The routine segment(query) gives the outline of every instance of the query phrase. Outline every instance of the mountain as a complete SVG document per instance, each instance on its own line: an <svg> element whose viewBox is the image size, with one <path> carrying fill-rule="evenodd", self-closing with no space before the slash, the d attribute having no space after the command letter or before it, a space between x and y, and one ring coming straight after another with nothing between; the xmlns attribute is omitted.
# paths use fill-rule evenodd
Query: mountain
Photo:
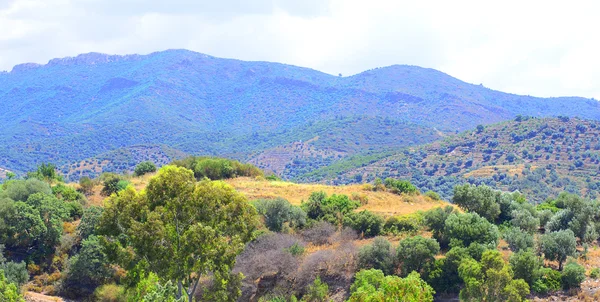
<svg viewBox="0 0 600 302"><path fill-rule="evenodd" d="M38 163L51 161L68 169L68 165L123 148L164 145L184 153L222 155L256 162L291 177L314 170L348 156L430 142L451 133L512 118L518 114L532 116L578 116L589 119L600 119L600 103L594 100L574 97L546 99L508 94L469 84L432 69L398 65L370 70L350 77L333 76L310 69L276 63L243 61L219 58L184 50L169 50L146 55L117 56L94 53L53 60L44 65L24 64L15 66L12 71L0 73L0 101L3 105L0 117L0 167L19 172L30 170ZM262 159L268 154L309 141L316 145L307 157L324 157L323 162L312 167L297 165L305 158L304 153L291 155L276 163L263 163Z"/></svg>
<svg viewBox="0 0 600 302"><path fill-rule="evenodd" d="M389 154L373 158L359 156L341 161L329 166L298 176L299 181L319 181L339 184L372 181L377 177L384 178L388 177L409 179L423 191L432 190L440 192L443 197L450 199L454 185L466 183L483 184L507 191L518 190L527 195L529 201L539 202L565 191L596 199L600 194L600 122L567 117L555 118L519 118L515 120L491 125L464 132L427 145L411 147Z"/></svg>

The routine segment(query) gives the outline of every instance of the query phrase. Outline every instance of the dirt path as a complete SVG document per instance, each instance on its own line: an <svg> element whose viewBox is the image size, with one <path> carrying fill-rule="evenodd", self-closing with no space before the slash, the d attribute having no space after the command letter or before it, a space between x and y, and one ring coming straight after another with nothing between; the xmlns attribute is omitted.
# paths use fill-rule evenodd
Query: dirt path
<svg viewBox="0 0 600 302"><path fill-rule="evenodd" d="M63 298L53 296L49 296L33 292L26 292L25 295L25 300L28 302L74 302L72 301L63 299Z"/></svg>

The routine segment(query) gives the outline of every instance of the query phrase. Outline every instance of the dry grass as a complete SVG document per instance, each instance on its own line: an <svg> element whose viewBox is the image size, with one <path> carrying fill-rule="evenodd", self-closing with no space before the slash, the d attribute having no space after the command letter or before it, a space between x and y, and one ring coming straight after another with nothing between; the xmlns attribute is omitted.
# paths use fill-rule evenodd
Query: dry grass
<svg viewBox="0 0 600 302"><path fill-rule="evenodd" d="M448 205L450 204L444 201L435 201L423 195L416 196L398 195L387 192L376 191L378 192L364 190L362 185L331 186L319 184L299 184L288 182L258 180L244 177L227 180L227 182L240 192L246 195L248 199L273 198L280 197L285 199L295 205L300 205L303 200L307 200L312 192L323 191L329 195L334 194L344 194L350 196L354 193L367 195L368 203L358 208L375 212L386 216L410 214L419 211L425 211L437 207Z"/></svg>

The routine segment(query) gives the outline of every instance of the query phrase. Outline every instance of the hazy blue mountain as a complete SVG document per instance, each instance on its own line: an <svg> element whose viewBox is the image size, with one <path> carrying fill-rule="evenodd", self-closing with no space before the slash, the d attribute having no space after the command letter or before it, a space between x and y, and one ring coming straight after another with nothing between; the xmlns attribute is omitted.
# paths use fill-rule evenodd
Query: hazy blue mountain
<svg viewBox="0 0 600 302"><path fill-rule="evenodd" d="M255 157L258 152L299 141L310 140L316 135L312 130L324 131L330 128L330 136L340 135L351 141L353 136L361 137L352 144L327 147L338 148L345 155L432 141L443 134L508 119L520 114L534 116L577 116L589 119L600 119L600 103L594 100L574 97L546 99L508 94L466 83L433 69L398 65L370 70L350 77L333 76L310 69L270 62L250 62L219 58L184 50L170 50L147 55L114 56L94 53L52 60L47 65L25 64L15 66L11 72L0 73L0 166L21 172L30 169L37 163L50 161L60 164L79 161L121 148L144 145L163 145L192 154L224 154L243 159ZM372 130L373 123L360 123L368 126L351 128L353 132L344 131L344 122L359 119L377 120L376 124L392 125L390 131L406 131L406 136L428 133L425 137L399 142L385 138L390 132Z"/></svg>

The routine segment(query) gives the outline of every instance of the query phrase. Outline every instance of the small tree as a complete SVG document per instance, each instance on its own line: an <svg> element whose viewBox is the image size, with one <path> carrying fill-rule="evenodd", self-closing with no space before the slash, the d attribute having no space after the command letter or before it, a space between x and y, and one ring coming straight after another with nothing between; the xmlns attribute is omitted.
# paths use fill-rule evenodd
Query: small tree
<svg viewBox="0 0 600 302"><path fill-rule="evenodd" d="M564 289L576 288L580 287L581 283L585 280L585 268L577 263L576 261L572 260L567 263L564 268L562 272L561 277L562 284Z"/></svg>
<svg viewBox="0 0 600 302"><path fill-rule="evenodd" d="M328 296L329 288L327 284L321 281L320 277L317 277L312 284L311 284L306 288L306 292L303 297L301 301L306 302L324 302L328 301Z"/></svg>
<svg viewBox="0 0 600 302"><path fill-rule="evenodd" d="M137 176L141 176L150 173L156 172L157 168L155 164L154 163L149 161L139 163L135 168L134 171L134 175Z"/></svg>
<svg viewBox="0 0 600 302"><path fill-rule="evenodd" d="M387 274L393 273L394 265L394 257L391 243L383 237L376 237L372 244L363 246L358 253L358 264L360 269L377 269L382 271Z"/></svg>
<svg viewBox="0 0 600 302"><path fill-rule="evenodd" d="M463 209L476 213L485 218L491 222L495 221L501 213L500 205L498 201L501 197L501 192L495 190L485 185L478 186L467 184L454 187L454 193L452 201Z"/></svg>
<svg viewBox="0 0 600 302"><path fill-rule="evenodd" d="M18 289L16 285L12 283L8 282L2 270L0 270L0 301L7 302L25 302Z"/></svg>
<svg viewBox="0 0 600 302"><path fill-rule="evenodd" d="M254 201L253 204L259 214L263 216L265 225L270 231L277 232L281 232L286 222L292 227L301 227L306 224L306 213L301 209L292 205L286 200L282 198L277 198L275 199L262 199Z"/></svg>
<svg viewBox="0 0 600 302"><path fill-rule="evenodd" d="M93 181L90 178L86 176L82 177L81 177L79 181L80 190L83 194L88 195L90 195L92 192L94 185Z"/></svg>
<svg viewBox="0 0 600 302"><path fill-rule="evenodd" d="M360 212L351 212L347 214L344 218L344 225L348 226L360 233L366 237L371 237L379 235L381 231L384 221L382 217L367 210L364 210Z"/></svg>
<svg viewBox="0 0 600 302"><path fill-rule="evenodd" d="M542 266L542 260L531 250L522 250L518 252L511 255L510 260L510 264L513 270L515 279L522 279L526 281L531 287L539 277L539 271Z"/></svg>
<svg viewBox="0 0 600 302"><path fill-rule="evenodd" d="M518 252L522 250L531 249L535 248L534 236L516 227L514 227L505 231L503 235L504 240L508 243L510 249L514 252Z"/></svg>
<svg viewBox="0 0 600 302"><path fill-rule="evenodd" d="M559 262L559 270L562 270L563 263L569 256L573 256L576 251L576 239L573 232L570 230L562 230L564 231L553 232L548 234L544 234L541 238L541 245L544 256L547 260L553 261L555 260Z"/></svg>
<svg viewBox="0 0 600 302"><path fill-rule="evenodd" d="M431 263L435 260L434 256L440 251L440 247L435 239L420 237L422 236L417 236L408 238L401 241L397 249L397 260L401 265L401 270L403 277L414 271L420 273L427 264Z"/></svg>
<svg viewBox="0 0 600 302"><path fill-rule="evenodd" d="M429 302L433 301L433 296L435 292L431 286L421 279L418 273L414 272L410 274L405 278L400 278L396 276L385 276L382 271L374 269L362 270L355 274L355 280L350 289L351 295L348 301L351 302L374 301L418 301Z"/></svg>
<svg viewBox="0 0 600 302"><path fill-rule="evenodd" d="M448 216L445 222L444 232L444 236L450 240L453 239L463 243L464 246L468 246L474 242L486 245L486 244L490 244L494 246L498 245L499 233L497 227L484 218L475 213L456 214L456 213Z"/></svg>

